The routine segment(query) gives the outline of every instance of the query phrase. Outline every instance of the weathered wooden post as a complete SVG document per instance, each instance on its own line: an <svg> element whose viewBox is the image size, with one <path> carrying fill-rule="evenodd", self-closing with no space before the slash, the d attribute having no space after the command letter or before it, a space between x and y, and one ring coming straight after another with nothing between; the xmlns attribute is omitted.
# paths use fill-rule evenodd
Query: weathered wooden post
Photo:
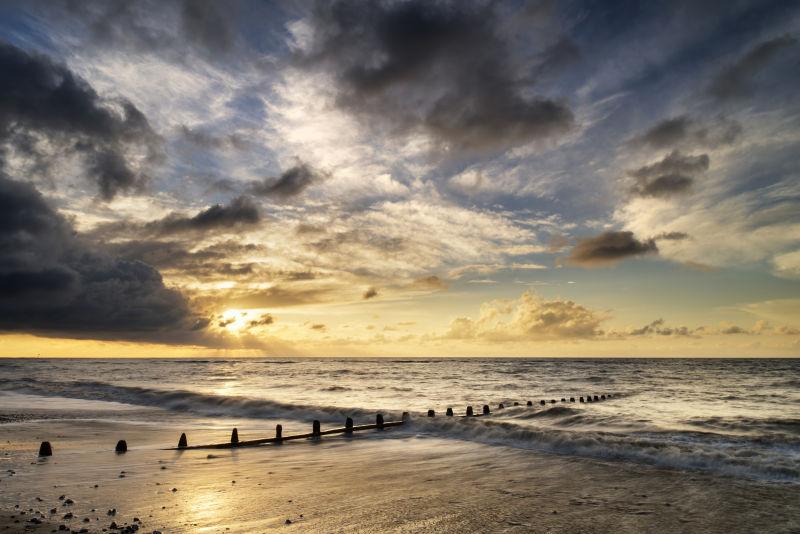
<svg viewBox="0 0 800 534"><path fill-rule="evenodd" d="M600 396L601 400L605 400L606 399L606 395L602 395Z"/></svg>
<svg viewBox="0 0 800 534"><path fill-rule="evenodd" d="M532 401L528 400L526 404L529 407L533 406L533 405Z"/></svg>
<svg viewBox="0 0 800 534"><path fill-rule="evenodd" d="M45 457L52 456L53 452L52 447L49 441L45 441L40 444L39 455L41 457Z"/></svg>
<svg viewBox="0 0 800 534"><path fill-rule="evenodd" d="M233 428L230 440L231 444L235 446L238 445L239 440L237 428Z"/></svg>
<svg viewBox="0 0 800 534"><path fill-rule="evenodd" d="M321 432L320 423L317 419L312 422L312 436L315 438L320 438L321 436Z"/></svg>
<svg viewBox="0 0 800 534"><path fill-rule="evenodd" d="M276 429L275 442L277 443L281 443L282 441L282 427L281 423L276 425Z"/></svg>
<svg viewBox="0 0 800 534"><path fill-rule="evenodd" d="M446 411L446 416L452 416L454 415L453 410L451 407L448 407Z"/></svg>
<svg viewBox="0 0 800 534"><path fill-rule="evenodd" d="M427 412L427 416L432 418L435 417L435 411L433 409L429 409Z"/></svg>
<svg viewBox="0 0 800 534"><path fill-rule="evenodd" d="M519 402L516 402L516 401L512 404L515 406L519 406Z"/></svg>
<svg viewBox="0 0 800 534"><path fill-rule="evenodd" d="M592 398L591 395L587 395L586 397L586 401L588 402L592 402Z"/></svg>
<svg viewBox="0 0 800 534"><path fill-rule="evenodd" d="M384 419L382 414L378 413L376 416L376 423L377 429L382 430L384 429Z"/></svg>
<svg viewBox="0 0 800 534"><path fill-rule="evenodd" d="M570 402L573 403L575 402L575 398L574 397L570 397Z"/></svg>
<svg viewBox="0 0 800 534"><path fill-rule="evenodd" d="M584 403L584 398L582 395L579 399L580 404L581 403Z"/></svg>
<svg viewBox="0 0 800 534"><path fill-rule="evenodd" d="M484 405L483 408L483 414L486 415L490 415L490 409L489 405Z"/></svg>
<svg viewBox="0 0 800 534"><path fill-rule="evenodd" d="M116 453L123 453L127 452L127 444L125 440L119 440L116 445L115 450Z"/></svg>
<svg viewBox="0 0 800 534"><path fill-rule="evenodd" d="M541 406L545 406L546 405L546 401L544 400L540 400L540 404Z"/></svg>
<svg viewBox="0 0 800 534"><path fill-rule="evenodd" d="M503 403L499 403L498 408L499 409L504 409L504 405Z"/></svg>
<svg viewBox="0 0 800 534"><path fill-rule="evenodd" d="M472 406L467 406L466 411L466 416L473 416L473 410Z"/></svg>
<svg viewBox="0 0 800 534"><path fill-rule="evenodd" d="M410 416L409 412L406 411L402 413L401 419L404 423L410 421Z"/></svg>
<svg viewBox="0 0 800 534"><path fill-rule="evenodd" d="M551 399L550 402L551 404L555 404L556 402L556 400L555 399Z"/></svg>
<svg viewBox="0 0 800 534"><path fill-rule="evenodd" d="M346 433L351 434L353 431L353 420L351 417L347 417L346 420L345 425Z"/></svg>
<svg viewBox="0 0 800 534"><path fill-rule="evenodd" d="M561 402L563 403L567 401L566 400L565 398L561 398Z"/></svg>
<svg viewBox="0 0 800 534"><path fill-rule="evenodd" d="M594 395L594 401L599 401L599 397L596 395Z"/></svg>
<svg viewBox="0 0 800 534"><path fill-rule="evenodd" d="M178 446L178 448L186 448L188 445L187 437L185 433L182 433L179 439Z"/></svg>

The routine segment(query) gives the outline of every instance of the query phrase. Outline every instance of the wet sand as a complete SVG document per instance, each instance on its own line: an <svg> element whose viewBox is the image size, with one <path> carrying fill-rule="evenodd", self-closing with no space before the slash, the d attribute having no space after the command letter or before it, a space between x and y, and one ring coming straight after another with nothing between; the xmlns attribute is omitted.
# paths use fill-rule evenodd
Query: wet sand
<svg viewBox="0 0 800 534"><path fill-rule="evenodd" d="M131 525L138 517L139 532L259 532L277 530L301 532L734 532L800 532L800 486L770 483L606 461L590 460L418 435L411 432L370 432L354 437L328 437L319 442L297 442L253 449L174 452L160 449L175 445L180 431L187 431L191 444L206 440L225 441L230 430L206 426L165 429L153 425L86 421L46 421L5 424L0 450L0 532L50 532L62 525L74 531L101 532L112 524ZM240 429L241 438L271 435L272 422L262 422L263 428ZM46 436L54 444L54 457L36 459L39 442ZM119 438L128 440L129 452L117 455L112 449ZM33 516L44 518L40 526L28 522Z"/></svg>

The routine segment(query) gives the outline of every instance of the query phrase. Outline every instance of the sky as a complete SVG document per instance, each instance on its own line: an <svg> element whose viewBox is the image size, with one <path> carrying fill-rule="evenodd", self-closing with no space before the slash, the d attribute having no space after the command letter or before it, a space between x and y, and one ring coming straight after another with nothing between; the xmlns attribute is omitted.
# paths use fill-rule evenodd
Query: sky
<svg viewBox="0 0 800 534"><path fill-rule="evenodd" d="M0 11L0 356L800 356L800 4L792 1L407 1L3 0Z"/></svg>

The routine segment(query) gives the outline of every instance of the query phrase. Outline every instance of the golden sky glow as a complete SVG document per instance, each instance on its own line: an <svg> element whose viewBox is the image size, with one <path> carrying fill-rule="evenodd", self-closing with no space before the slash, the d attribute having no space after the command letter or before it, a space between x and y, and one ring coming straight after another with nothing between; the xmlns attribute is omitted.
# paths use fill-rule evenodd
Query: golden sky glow
<svg viewBox="0 0 800 534"><path fill-rule="evenodd" d="M800 149L796 16L774 15L748 29L736 23L739 6L723 18L654 11L637 14L628 34L610 30L603 9L579 23L555 6L540 12L520 5L467 3L447 10L438 3L370 3L347 26L338 25L344 3L281 8L242 1L242 10L222 14L212 2L200 21L166 3L161 14L134 9L111 16L101 1L76 14L57 4L12 2L0 25L3 67L18 73L0 86L0 211L0 356L384 356L797 356L800 352L800 169L796 155ZM436 23L416 28L411 14ZM207 20L217 21L214 31L198 31Z"/></svg>

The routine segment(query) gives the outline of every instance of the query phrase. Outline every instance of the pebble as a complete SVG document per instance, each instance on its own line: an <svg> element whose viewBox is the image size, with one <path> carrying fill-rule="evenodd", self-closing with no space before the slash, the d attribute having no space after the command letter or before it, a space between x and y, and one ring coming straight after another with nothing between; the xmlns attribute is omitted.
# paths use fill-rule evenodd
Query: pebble
<svg viewBox="0 0 800 534"><path fill-rule="evenodd" d="M292 524L292 523L291 519L286 519L285 522L285 524Z"/></svg>
<svg viewBox="0 0 800 534"><path fill-rule="evenodd" d="M70 512L63 516L63 519L71 519L73 518L73 514Z"/></svg>

